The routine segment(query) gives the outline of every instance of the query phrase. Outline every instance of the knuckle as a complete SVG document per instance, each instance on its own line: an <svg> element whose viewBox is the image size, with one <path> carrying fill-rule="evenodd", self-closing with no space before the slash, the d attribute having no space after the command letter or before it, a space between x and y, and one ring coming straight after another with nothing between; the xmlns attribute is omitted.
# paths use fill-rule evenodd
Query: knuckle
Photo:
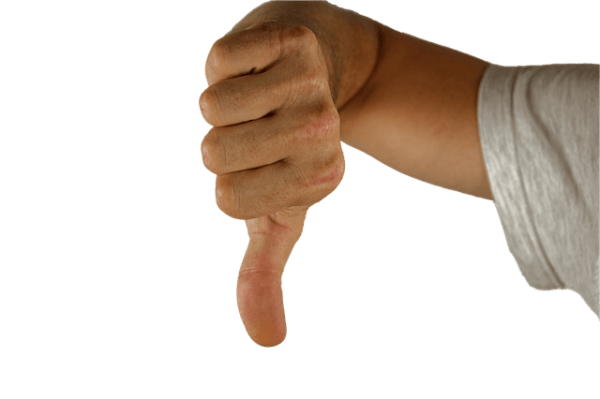
<svg viewBox="0 0 600 399"><path fill-rule="evenodd" d="M212 100L213 95L211 93L211 89L209 86L201 95L199 101L200 108L203 118L209 123L211 122L209 122L213 99Z"/></svg>
<svg viewBox="0 0 600 399"><path fill-rule="evenodd" d="M329 86L328 85L328 80L325 74L321 73L320 71L308 68L308 71L297 75L292 78L292 92L296 93L296 96L301 96L304 98L316 99L320 97L323 98L324 93L328 93Z"/></svg>
<svg viewBox="0 0 600 399"><path fill-rule="evenodd" d="M324 128L328 133L334 131L338 131L340 126L340 119L339 114L335 106L324 106L321 112L320 116L320 120Z"/></svg>
<svg viewBox="0 0 600 399"><path fill-rule="evenodd" d="M305 79L305 83L306 87L313 92L324 93L328 91L329 87L328 82L328 78L326 74L317 72L307 75Z"/></svg>
<svg viewBox="0 0 600 399"><path fill-rule="evenodd" d="M215 81L219 80L219 72L223 69L224 63L228 53L228 45L226 45L222 38L214 43L210 50L206 60L205 67L205 75L209 85L215 83Z"/></svg>
<svg viewBox="0 0 600 399"><path fill-rule="evenodd" d="M325 169L328 177L327 181L327 185L330 186L336 185L339 181L341 172L340 163L340 156L336 153L331 155L331 157L326 165Z"/></svg>
<svg viewBox="0 0 600 399"><path fill-rule="evenodd" d="M303 181L304 187L308 192L315 193L319 193L320 196L327 195L335 190L342 180L345 172L345 162L342 149L340 143L331 143L324 148L322 153L316 158L308 163L310 170L308 179Z"/></svg>
<svg viewBox="0 0 600 399"><path fill-rule="evenodd" d="M339 132L339 126L340 122L338 113L328 107L323 107L321 110L317 111L317 116L311 122L304 125L298 130L296 132L296 141L300 143L307 141L314 140L320 141L332 136L335 132Z"/></svg>
<svg viewBox="0 0 600 399"><path fill-rule="evenodd" d="M220 156L223 150L220 149L221 145L218 135L212 129L204 138L201 144L202 157L205 167L210 171L216 174L220 174L220 173L223 168L223 162Z"/></svg>
<svg viewBox="0 0 600 399"><path fill-rule="evenodd" d="M213 71L218 71L221 67L229 52L230 47L224 39L225 38L220 38L213 44L210 50L207 58L206 67L211 69Z"/></svg>
<svg viewBox="0 0 600 399"><path fill-rule="evenodd" d="M342 151L340 146L334 165L335 169L335 174L336 178L333 182L334 188L338 186L341 182L343 179L345 172L345 159Z"/></svg>
<svg viewBox="0 0 600 399"><path fill-rule="evenodd" d="M313 31L305 26L301 25L293 25L288 27L280 32L280 38L283 48L287 50L292 50L305 47L309 47L317 43L317 38Z"/></svg>
<svg viewBox="0 0 600 399"><path fill-rule="evenodd" d="M239 195L236 189L234 178L230 175L217 177L216 194L216 199L217 205L222 212L233 218L240 219L240 210Z"/></svg>
<svg viewBox="0 0 600 399"><path fill-rule="evenodd" d="M298 38L299 41L303 44L313 44L317 43L317 38L315 34L312 30L307 27L302 25L297 25L299 26L295 26L293 30Z"/></svg>
<svg viewBox="0 0 600 399"><path fill-rule="evenodd" d="M345 164L343 154L341 151L337 151L329 157L321 166L315 176L310 182L310 186L316 187L318 191L327 195L335 190L342 180L345 170Z"/></svg>
<svg viewBox="0 0 600 399"><path fill-rule="evenodd" d="M203 140L201 144L201 150L203 163L205 167L209 170L214 173L214 172L212 168L212 161L211 157L212 153L208 139L208 134Z"/></svg>
<svg viewBox="0 0 600 399"><path fill-rule="evenodd" d="M218 117L219 99L214 87L215 86L209 86L201 95L199 100L201 112L203 116L207 123L215 127L219 122Z"/></svg>

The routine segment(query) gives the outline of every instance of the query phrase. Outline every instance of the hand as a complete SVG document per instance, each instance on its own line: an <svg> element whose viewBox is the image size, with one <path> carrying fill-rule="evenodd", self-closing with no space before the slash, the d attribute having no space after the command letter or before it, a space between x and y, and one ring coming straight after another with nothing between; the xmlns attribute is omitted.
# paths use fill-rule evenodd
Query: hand
<svg viewBox="0 0 600 399"><path fill-rule="evenodd" d="M229 33L214 43L206 61L206 75L209 86L200 96L200 106L203 117L213 127L205 137L201 146L204 166L216 175L216 199L218 207L229 216L246 221L249 237L249 244L238 275L237 298L239 312L248 334L260 346L276 346L284 340L287 332L284 313L281 279L286 262L302 231L308 208L330 194L342 180L345 166L340 137L339 116L332 98L327 64L316 37L307 27L272 23L263 23L245 30Z"/></svg>

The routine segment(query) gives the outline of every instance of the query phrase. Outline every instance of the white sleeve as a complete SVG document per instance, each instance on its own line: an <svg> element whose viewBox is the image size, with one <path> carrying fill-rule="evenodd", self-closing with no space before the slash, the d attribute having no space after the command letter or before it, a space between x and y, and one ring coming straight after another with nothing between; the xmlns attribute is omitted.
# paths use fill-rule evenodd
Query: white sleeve
<svg viewBox="0 0 600 399"><path fill-rule="evenodd" d="M598 228L599 208L599 82L600 66L596 64L558 64L534 66L501 66L493 64L486 69L480 84L478 96L478 123L484 160L496 206L509 249L529 285L540 290L570 289L578 293L599 318L600 299L598 275L600 242Z"/></svg>

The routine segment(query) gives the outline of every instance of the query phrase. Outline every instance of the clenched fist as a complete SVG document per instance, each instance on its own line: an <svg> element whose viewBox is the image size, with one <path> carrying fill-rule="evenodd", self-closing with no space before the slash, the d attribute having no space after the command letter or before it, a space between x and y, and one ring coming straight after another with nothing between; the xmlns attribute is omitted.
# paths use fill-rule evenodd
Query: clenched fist
<svg viewBox="0 0 600 399"><path fill-rule="evenodd" d="M262 23L237 32L230 33L213 43L206 62L206 76L209 86L200 97L200 106L203 117L213 127L204 138L201 147L203 161L207 169L216 174L216 201L219 208L233 218L245 220L249 236L249 244L238 276L237 299L240 315L250 337L261 346L274 346L282 342L287 332L284 312L281 279L286 262L302 231L308 208L330 194L342 180L345 166L340 137L339 116L332 97L327 63L315 34L304 26L269 23Z"/></svg>

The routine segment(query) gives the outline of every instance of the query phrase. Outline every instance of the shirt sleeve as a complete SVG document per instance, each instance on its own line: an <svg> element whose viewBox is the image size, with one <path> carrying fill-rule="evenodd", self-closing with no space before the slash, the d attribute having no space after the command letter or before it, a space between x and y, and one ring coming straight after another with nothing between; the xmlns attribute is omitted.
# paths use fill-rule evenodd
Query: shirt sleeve
<svg viewBox="0 0 600 399"><path fill-rule="evenodd" d="M510 251L529 285L540 290L570 289L578 293L600 319L599 267L599 249L600 243L598 227L599 209L599 111L600 64L559 64L532 66L503 66L491 64L483 74L478 91L478 123L483 156L495 204Z"/></svg>

